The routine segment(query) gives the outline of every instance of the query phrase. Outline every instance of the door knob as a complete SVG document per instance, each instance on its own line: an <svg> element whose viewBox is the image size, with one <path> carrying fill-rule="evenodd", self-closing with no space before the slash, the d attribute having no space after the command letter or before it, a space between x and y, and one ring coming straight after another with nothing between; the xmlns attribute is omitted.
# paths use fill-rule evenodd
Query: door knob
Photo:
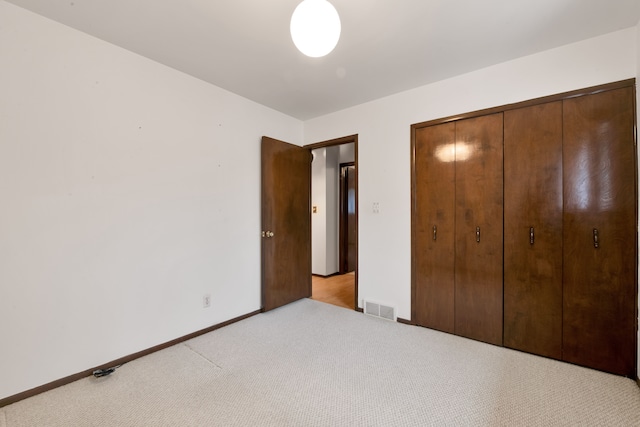
<svg viewBox="0 0 640 427"><path fill-rule="evenodd" d="M274 236L274 233L270 231L262 231L262 237L265 238L270 238Z"/></svg>
<svg viewBox="0 0 640 427"><path fill-rule="evenodd" d="M476 242L480 243L480 227L476 227Z"/></svg>

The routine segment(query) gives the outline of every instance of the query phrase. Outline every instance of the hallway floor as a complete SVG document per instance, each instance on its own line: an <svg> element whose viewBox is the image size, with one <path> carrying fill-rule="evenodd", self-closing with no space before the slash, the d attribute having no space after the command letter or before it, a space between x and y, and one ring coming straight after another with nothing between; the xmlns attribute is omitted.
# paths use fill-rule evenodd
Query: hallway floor
<svg viewBox="0 0 640 427"><path fill-rule="evenodd" d="M312 275L312 299L342 307L354 310L355 304L355 273L351 272L343 275L337 275L326 277Z"/></svg>

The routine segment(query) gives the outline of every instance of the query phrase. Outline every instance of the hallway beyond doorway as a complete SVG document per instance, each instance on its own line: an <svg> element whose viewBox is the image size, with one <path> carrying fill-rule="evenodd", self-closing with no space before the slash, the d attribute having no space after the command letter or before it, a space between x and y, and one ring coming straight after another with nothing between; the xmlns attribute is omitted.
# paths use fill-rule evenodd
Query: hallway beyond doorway
<svg viewBox="0 0 640 427"><path fill-rule="evenodd" d="M312 299L338 306L351 309L355 309L355 273L351 272L341 275L333 275L328 277L324 277L316 275L312 275Z"/></svg>

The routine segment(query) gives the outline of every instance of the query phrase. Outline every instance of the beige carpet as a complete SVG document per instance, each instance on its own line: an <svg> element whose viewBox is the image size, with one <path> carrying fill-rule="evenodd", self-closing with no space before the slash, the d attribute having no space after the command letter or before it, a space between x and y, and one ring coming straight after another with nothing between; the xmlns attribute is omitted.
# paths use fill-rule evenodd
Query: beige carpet
<svg viewBox="0 0 640 427"><path fill-rule="evenodd" d="M111 376L100 379L88 378L6 407L6 426L1 427L47 426L431 426L640 426L640 389L632 380L473 341L426 329L389 322L312 300L303 300L268 313L262 314L124 365Z"/></svg>

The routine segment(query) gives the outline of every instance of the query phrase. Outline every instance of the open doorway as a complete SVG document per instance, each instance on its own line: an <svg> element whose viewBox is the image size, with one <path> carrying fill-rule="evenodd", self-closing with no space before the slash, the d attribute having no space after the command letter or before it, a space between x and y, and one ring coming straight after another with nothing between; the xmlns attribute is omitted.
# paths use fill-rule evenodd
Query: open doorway
<svg viewBox="0 0 640 427"><path fill-rule="evenodd" d="M312 299L352 309L357 309L357 141L357 135L304 147L310 149L313 158L311 170L312 238Z"/></svg>

